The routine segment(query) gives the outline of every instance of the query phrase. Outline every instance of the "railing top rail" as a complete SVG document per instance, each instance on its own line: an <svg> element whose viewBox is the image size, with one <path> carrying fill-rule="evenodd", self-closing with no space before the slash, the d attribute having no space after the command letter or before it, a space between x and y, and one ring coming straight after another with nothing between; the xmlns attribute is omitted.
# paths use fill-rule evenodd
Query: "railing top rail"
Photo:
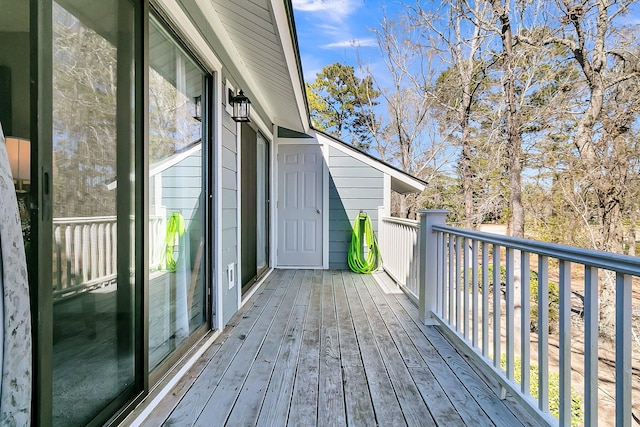
<svg viewBox="0 0 640 427"><path fill-rule="evenodd" d="M507 236L504 236L443 225L434 225L433 230L501 246L567 261L636 276L640 276L640 257L636 257L601 251L579 248L569 246Z"/></svg>
<svg viewBox="0 0 640 427"><path fill-rule="evenodd" d="M382 220L385 222L400 224L414 227L419 228L419 221L412 220L403 218L393 217L382 217Z"/></svg>
<svg viewBox="0 0 640 427"><path fill-rule="evenodd" d="M117 218L114 214L113 216L104 216L82 217L75 217L57 218L53 218L53 224L61 224L84 223L88 223L111 222L115 222Z"/></svg>
<svg viewBox="0 0 640 427"><path fill-rule="evenodd" d="M53 218L53 224L57 225L68 224L82 224L97 223L112 222L116 222L117 218L114 214L114 216L104 216L82 217L67 217ZM165 217L162 215L150 215L149 219L153 220L162 219Z"/></svg>

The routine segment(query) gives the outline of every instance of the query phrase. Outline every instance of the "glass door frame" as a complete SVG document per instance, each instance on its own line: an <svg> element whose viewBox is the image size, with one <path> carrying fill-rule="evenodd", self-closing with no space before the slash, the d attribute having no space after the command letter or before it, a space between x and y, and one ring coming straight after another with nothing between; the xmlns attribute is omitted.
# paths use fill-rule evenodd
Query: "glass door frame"
<svg viewBox="0 0 640 427"><path fill-rule="evenodd" d="M154 18L180 48L199 66L205 76L203 80L201 107L202 135L202 156L203 160L202 171L202 182L204 209L204 229L203 274L205 298L204 310L205 322L196 330L169 356L149 372L149 295L148 264L145 285L145 334L144 338L145 348L145 369L148 379L147 389L158 384L167 373L182 358L215 326L214 315L212 310L214 294L212 287L214 280L213 251L215 247L215 236L214 217L215 211L213 191L215 187L215 132L216 116L215 112L216 86L216 72L212 72L203 63L188 45L182 41L188 39L182 36L176 29L169 24L169 19L159 10L152 5L147 15ZM147 207L145 219L149 217L148 207L149 203L148 184L145 189L144 203ZM145 170L148 177L149 165L149 153L147 147L145 159ZM146 84L145 89L147 95L149 87L148 71L145 71ZM149 146L148 129L145 134L145 147ZM145 107L147 115L147 124L149 106L147 97L147 103ZM147 65L149 62L147 47L145 54ZM144 240L149 241L146 234Z"/></svg>
<svg viewBox="0 0 640 427"><path fill-rule="evenodd" d="M31 114L32 165L31 192L32 249L28 255L34 344L33 359L33 380L32 421L35 426L52 426L53 361L53 290L51 285L53 278L52 260L53 234L52 210L53 128L53 84L52 80L53 0L30 0L30 69L32 83L30 96ZM134 383L126 388L87 425L100 425L123 418L127 409L140 402L149 388L149 377L147 373L147 322L148 310L145 291L148 285L148 250L146 221L136 221L134 231L136 237L134 249L139 256L135 256L134 307ZM129 1L133 8L132 20L134 35L133 53L134 61L134 121L135 179L134 189L135 199L144 203L136 203L134 213L137 218L146 218L148 214L147 193L148 158L147 137L148 99L147 86L148 49L147 40L149 10L148 1L119 0L123 2ZM130 253L130 241L118 243L119 252Z"/></svg>
<svg viewBox="0 0 640 427"><path fill-rule="evenodd" d="M134 305L135 331L134 339L135 365L134 384L124 391L92 420L89 425L101 425L107 422L117 423L123 420L133 408L141 402L179 358L183 356L209 331L217 326L216 319L218 307L215 269L218 202L214 196L217 183L217 153L218 135L216 127L220 114L216 101L220 96L220 70L205 66L187 45L181 42L182 38L159 11L149 5L149 1L119 0L128 2L134 6L134 44L135 90L134 97L136 126L134 132L135 148L135 217L144 219L135 223L135 301ZM206 321L178 351L149 373L149 235L147 220L149 216L149 151L148 146L149 90L149 20L152 13L174 37L175 41L196 61L205 72L202 100L203 142L203 186L205 205L205 250L204 254L205 306ZM52 116L53 88L52 76L53 0L30 0L30 71L32 84L30 93L32 154L31 159L31 205L32 243L28 258L32 316L33 350L33 370L32 426L52 426L53 360L53 272L52 249L53 245L52 190L53 154ZM129 246L129 241L117 247Z"/></svg>

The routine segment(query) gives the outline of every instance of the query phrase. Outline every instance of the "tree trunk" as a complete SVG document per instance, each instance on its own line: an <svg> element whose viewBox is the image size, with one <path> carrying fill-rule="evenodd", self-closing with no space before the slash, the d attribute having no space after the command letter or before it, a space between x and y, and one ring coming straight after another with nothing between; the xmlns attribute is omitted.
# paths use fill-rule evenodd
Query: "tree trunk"
<svg viewBox="0 0 640 427"><path fill-rule="evenodd" d="M506 5L499 4L498 0L492 0L492 4L499 17L501 26L500 31L503 49L503 72L505 101L507 106L506 117L506 122L508 141L507 145L510 195L509 200L511 211L510 227L512 236L524 238L524 208L522 202L522 194L521 183L523 166L522 151L522 140L520 130L520 126L516 102L514 67L513 36L510 19Z"/></svg>
<svg viewBox="0 0 640 427"><path fill-rule="evenodd" d="M464 114L466 118L462 125L463 129L462 134L462 148L461 165L463 177L463 192L465 213L464 220L464 227L468 229L474 229L474 223L473 219L474 213L473 179L471 167L471 159L470 134L468 120L468 114Z"/></svg>

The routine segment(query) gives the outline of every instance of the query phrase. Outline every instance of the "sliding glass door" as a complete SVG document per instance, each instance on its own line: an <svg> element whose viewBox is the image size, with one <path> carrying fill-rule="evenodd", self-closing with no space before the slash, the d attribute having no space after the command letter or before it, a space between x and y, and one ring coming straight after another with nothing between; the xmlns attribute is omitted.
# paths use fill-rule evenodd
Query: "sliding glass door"
<svg viewBox="0 0 640 427"><path fill-rule="evenodd" d="M50 185L52 228L52 268L50 285L52 294L51 424L63 426L76 426L105 421L118 407L117 400L141 390L140 380L136 385L136 362L140 360L140 348L135 345L140 336L140 311L141 283L137 281L136 236L141 228L135 207L142 203L136 190L136 46L135 7L129 0L104 0L96 3L77 0L60 0L51 3L51 130L51 172L44 178L42 191L47 192Z"/></svg>
<svg viewBox="0 0 640 427"><path fill-rule="evenodd" d="M149 369L153 370L166 360L171 365L172 356L179 355L179 350L202 334L207 320L205 265L207 244L206 165L208 147L205 143L203 123L206 123L208 94L206 90L207 75L174 40L158 21L152 18L150 22L149 42L149 216Z"/></svg>
<svg viewBox="0 0 640 427"><path fill-rule="evenodd" d="M246 293L262 274L267 270L268 264L269 185L269 146L267 141L248 124L243 123L241 127L241 253L242 270L241 272L242 292Z"/></svg>
<svg viewBox="0 0 640 427"><path fill-rule="evenodd" d="M120 0L34 0L31 16L20 22L23 34L9 36L23 52L32 51L31 78L37 81L31 101L32 114L11 114L0 108L0 122L8 127L17 145L25 142L25 152L33 158L31 171L15 179L27 202L31 196L31 237L29 269L34 317L34 426L71 426L99 425L119 419L118 412L146 393L189 348L208 331L212 305L207 287L212 276L209 249L213 229L209 138L211 134L212 78L150 12L146 1ZM9 56L0 49L0 77L0 86L9 74L26 73L30 64L13 51ZM19 95L28 98L28 79L17 76Z"/></svg>
<svg viewBox="0 0 640 427"><path fill-rule="evenodd" d="M268 268L268 259L269 253L268 249L269 215L269 143L259 134L257 135L256 166L256 273L258 276Z"/></svg>

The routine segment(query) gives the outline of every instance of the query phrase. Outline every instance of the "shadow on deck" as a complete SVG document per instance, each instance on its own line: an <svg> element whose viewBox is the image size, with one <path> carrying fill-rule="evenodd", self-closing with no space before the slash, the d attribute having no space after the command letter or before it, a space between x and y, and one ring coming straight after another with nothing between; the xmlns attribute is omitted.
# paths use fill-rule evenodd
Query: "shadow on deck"
<svg viewBox="0 0 640 427"><path fill-rule="evenodd" d="M391 284L385 273L359 275L346 271L276 270L242 309L234 316L225 330L153 411L142 425L210 426L217 425L368 425L509 426L530 425L523 409L510 399L501 400L497 394L499 387L494 383L489 384L441 334L436 326L424 326L419 322L417 309L404 294Z"/></svg>

